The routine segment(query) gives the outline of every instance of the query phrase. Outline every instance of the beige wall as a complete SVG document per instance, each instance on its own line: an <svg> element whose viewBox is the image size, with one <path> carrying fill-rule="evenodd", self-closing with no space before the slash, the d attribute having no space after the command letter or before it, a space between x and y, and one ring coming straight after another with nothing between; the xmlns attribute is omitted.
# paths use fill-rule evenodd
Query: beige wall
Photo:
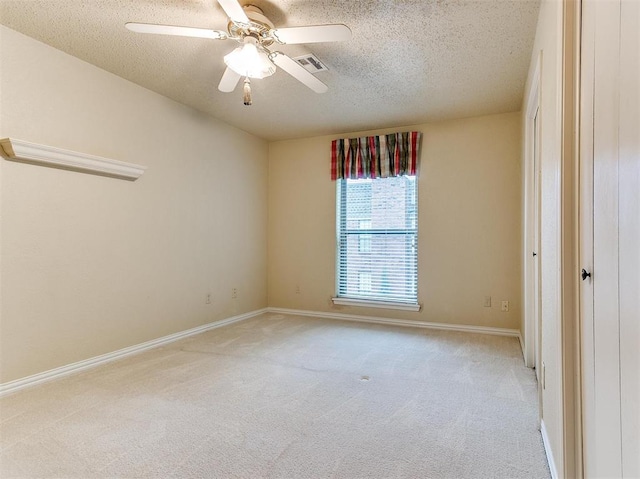
<svg viewBox="0 0 640 479"><path fill-rule="evenodd" d="M132 182L0 160L1 270L1 382L5 382L266 306L267 143L6 28L0 27L2 77L0 81L1 120L0 135L145 165L149 168L140 180ZM231 300L231 287L238 287L238 300ZM204 304L207 293L212 294L212 304Z"/></svg>
<svg viewBox="0 0 640 479"><path fill-rule="evenodd" d="M273 307L340 312L445 323L519 329L521 320L521 120L519 112L409 127L400 130L414 129L424 132L419 183L419 242L418 249L419 275L418 296L423 310L418 313L332 305L330 298L335 295L335 218L336 196L335 183L330 180L329 160L331 136L271 143L269 149L269 305ZM510 300L510 313L500 312L500 300ZM492 308L482 307L485 295L493 296ZM388 131L382 131L345 134L351 136Z"/></svg>
<svg viewBox="0 0 640 479"><path fill-rule="evenodd" d="M544 0L541 4L536 35L525 92L529 92L537 60L541 57L540 100L541 142L541 247L540 251L541 287L541 314L542 318L541 333L541 358L545 366L545 387L542 392L542 416L548 435L554 462L559 474L563 474L564 466L563 447L562 380L561 331L560 238L560 216L561 130L562 42L562 2L555 0ZM526 115L525 107L522 115Z"/></svg>

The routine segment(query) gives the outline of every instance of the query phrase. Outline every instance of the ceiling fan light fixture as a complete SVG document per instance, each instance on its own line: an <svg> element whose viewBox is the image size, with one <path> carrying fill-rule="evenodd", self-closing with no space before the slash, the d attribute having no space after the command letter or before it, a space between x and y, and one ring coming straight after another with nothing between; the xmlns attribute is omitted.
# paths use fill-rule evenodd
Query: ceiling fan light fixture
<svg viewBox="0 0 640 479"><path fill-rule="evenodd" d="M275 65L271 62L266 51L260 46L255 38L251 37L245 37L243 44L224 57L225 64L232 70L238 74L245 77L260 79L267 77L275 73L276 69Z"/></svg>

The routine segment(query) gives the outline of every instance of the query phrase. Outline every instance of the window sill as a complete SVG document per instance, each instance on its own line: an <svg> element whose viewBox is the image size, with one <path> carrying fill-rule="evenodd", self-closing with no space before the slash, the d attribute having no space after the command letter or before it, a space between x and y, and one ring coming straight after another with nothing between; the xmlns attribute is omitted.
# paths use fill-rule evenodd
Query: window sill
<svg viewBox="0 0 640 479"><path fill-rule="evenodd" d="M360 299L355 299L334 297L332 300L333 304L338 305L363 307L398 310L408 311L412 311L416 312L421 310L421 306L419 303L412 304L412 303L387 302L381 301L375 301Z"/></svg>

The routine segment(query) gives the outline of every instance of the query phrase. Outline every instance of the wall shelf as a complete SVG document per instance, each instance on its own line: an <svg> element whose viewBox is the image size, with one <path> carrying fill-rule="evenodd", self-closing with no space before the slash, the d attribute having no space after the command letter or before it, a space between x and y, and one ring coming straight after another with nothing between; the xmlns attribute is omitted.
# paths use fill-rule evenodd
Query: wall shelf
<svg viewBox="0 0 640 479"><path fill-rule="evenodd" d="M3 151L5 158L9 160L74 171L134 181L144 173L147 167L139 165L72 151L11 138L0 139L0 145Z"/></svg>

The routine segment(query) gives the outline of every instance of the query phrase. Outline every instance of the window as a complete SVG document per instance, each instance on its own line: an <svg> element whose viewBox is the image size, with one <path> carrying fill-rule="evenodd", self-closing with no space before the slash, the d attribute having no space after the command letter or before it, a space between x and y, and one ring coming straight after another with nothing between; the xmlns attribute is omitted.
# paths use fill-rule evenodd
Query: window
<svg viewBox="0 0 640 479"><path fill-rule="evenodd" d="M346 299L417 305L417 205L416 178L412 176L398 176L389 178L367 179L341 179L337 181L338 198L337 205L338 258L337 297Z"/></svg>

